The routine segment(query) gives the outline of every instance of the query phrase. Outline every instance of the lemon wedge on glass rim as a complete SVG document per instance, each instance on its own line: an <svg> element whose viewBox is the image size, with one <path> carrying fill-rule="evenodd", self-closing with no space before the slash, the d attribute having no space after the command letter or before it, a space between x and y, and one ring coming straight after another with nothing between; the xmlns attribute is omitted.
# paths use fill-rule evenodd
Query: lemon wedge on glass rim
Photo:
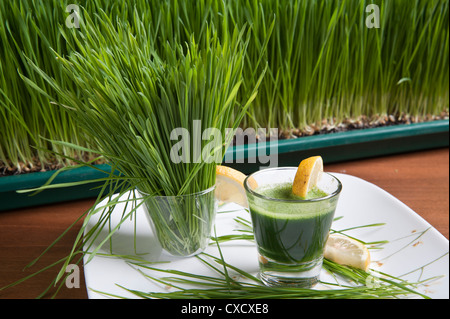
<svg viewBox="0 0 450 319"><path fill-rule="evenodd" d="M321 156L312 156L301 161L298 167L296 174L294 178L292 189L292 194L305 198L310 190L316 186L321 177L323 173L323 161Z"/></svg>
<svg viewBox="0 0 450 319"><path fill-rule="evenodd" d="M330 234L327 240L324 251L324 257L339 264L355 267L367 271L370 263L370 254L367 248L363 243L342 234ZM243 184L247 176L243 173L230 167L219 165L216 168L216 198L223 203L228 203L233 202L243 207L247 208L248 204L245 191ZM312 189L320 179L323 169L323 162L321 156L314 156L302 161L297 172L293 185L293 193L294 189L295 179L297 179L297 183L303 179L307 179L307 183L300 184L296 190L301 193L308 189ZM255 180L249 178L249 182L253 187L251 188L256 188L257 184ZM299 174L300 168L303 173Z"/></svg>

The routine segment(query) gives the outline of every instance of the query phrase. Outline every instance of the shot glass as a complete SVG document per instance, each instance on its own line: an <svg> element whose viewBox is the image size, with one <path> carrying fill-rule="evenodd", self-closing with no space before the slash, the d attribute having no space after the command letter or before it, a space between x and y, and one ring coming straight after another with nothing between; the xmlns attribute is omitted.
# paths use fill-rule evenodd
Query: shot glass
<svg viewBox="0 0 450 319"><path fill-rule="evenodd" d="M298 199L293 196L285 196L289 191L294 179L297 169L296 167L282 167L258 171L248 176L244 183L249 206L255 239L259 256L260 276L262 281L269 286L279 286L312 287L318 282L323 262L323 253L342 187L341 182L331 174L323 173L317 186L326 196L310 199ZM275 190L287 189L284 195ZM271 194L269 198L267 194Z"/></svg>

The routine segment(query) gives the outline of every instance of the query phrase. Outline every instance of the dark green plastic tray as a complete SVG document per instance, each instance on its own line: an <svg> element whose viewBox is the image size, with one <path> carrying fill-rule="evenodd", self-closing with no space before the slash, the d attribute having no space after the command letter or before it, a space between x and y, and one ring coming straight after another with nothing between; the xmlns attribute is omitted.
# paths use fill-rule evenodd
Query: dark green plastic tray
<svg viewBox="0 0 450 319"><path fill-rule="evenodd" d="M301 159L314 155L321 155L325 163L329 163L415 151L449 146L449 120L444 120L429 122L408 124L319 135L278 141L278 161L277 166L297 166ZM0 211L8 210L85 198L92 198L98 195L98 183L66 188L57 188L44 191L35 196L15 192L21 189L28 189L41 186L52 176L54 172L41 172L14 176L0 177ZM247 174L268 166L258 162L257 158L248 157L260 148L267 153L270 148L268 143L261 143L230 147L227 153L227 158L234 158L233 163L226 163L227 166L233 167ZM62 183L93 179L105 177L105 174L91 168L79 168L63 172L55 179L53 183ZM101 169L108 170L109 165L102 165Z"/></svg>
<svg viewBox="0 0 450 319"><path fill-rule="evenodd" d="M278 166L297 166L301 160L310 156L321 155L325 163L331 163L387 155L444 147L449 147L449 120L440 120L438 121L390 126L318 135L278 141ZM261 145L252 144L235 147L230 149L235 159L234 163L225 164L248 174L266 166L258 162L257 159L248 157L249 153L254 155L257 148L263 148L269 155L269 146L265 143ZM246 163L235 163L243 158Z"/></svg>

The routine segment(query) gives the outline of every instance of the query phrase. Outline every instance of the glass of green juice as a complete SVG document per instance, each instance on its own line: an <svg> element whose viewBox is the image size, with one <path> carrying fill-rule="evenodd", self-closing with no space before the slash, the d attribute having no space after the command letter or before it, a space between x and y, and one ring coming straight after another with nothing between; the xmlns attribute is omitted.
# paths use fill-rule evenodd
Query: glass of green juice
<svg viewBox="0 0 450 319"><path fill-rule="evenodd" d="M259 256L260 276L265 285L272 286L312 287L318 282L323 260L323 253L342 187L341 182L331 174L324 172L316 186L303 198L292 194L292 184L297 171L297 167L281 167L261 170L249 175L244 182L252 223L254 235Z"/></svg>

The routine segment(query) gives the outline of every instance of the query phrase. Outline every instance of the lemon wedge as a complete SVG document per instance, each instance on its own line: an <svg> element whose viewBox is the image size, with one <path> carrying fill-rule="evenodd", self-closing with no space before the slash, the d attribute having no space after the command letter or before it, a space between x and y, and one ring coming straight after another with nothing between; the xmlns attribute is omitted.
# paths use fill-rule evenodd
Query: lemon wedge
<svg viewBox="0 0 450 319"><path fill-rule="evenodd" d="M244 187L244 180L248 176L243 173L235 169L226 166L218 165L216 168L216 188L215 195L218 200L224 203L228 203L233 202L243 207L248 207L248 204L246 194ZM257 187L256 181L250 178L249 183L253 189Z"/></svg>
<svg viewBox="0 0 450 319"><path fill-rule="evenodd" d="M356 240L341 234L330 234L326 243L324 251L324 257L339 264L344 265L350 266L361 269L367 271L370 263L370 254L366 246L362 243Z"/></svg>
<svg viewBox="0 0 450 319"><path fill-rule="evenodd" d="M301 197L305 198L309 191L317 184L321 177L323 172L323 161L321 156L315 156L302 160L298 167L293 183L292 190L293 194Z"/></svg>

